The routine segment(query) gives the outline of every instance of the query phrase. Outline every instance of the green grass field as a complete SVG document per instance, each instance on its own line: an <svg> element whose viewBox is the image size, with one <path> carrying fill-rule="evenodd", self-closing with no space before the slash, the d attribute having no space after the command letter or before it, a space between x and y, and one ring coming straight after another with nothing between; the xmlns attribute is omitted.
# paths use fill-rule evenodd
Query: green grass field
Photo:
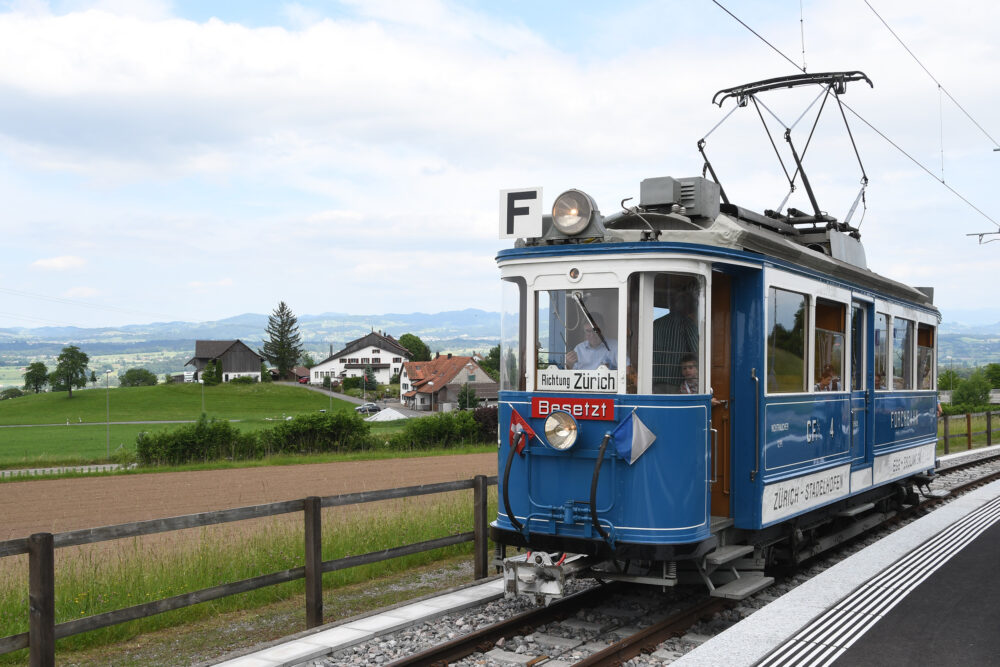
<svg viewBox="0 0 1000 667"><path fill-rule="evenodd" d="M0 429L0 468L80 464L107 460L108 449L113 455L120 447L127 451L134 451L136 435L140 432L177 428L177 424L110 424L110 446L106 418L109 405L111 422L196 420L201 414L203 386L196 384L171 384L137 388L95 389L75 391L71 400L65 392L32 395L0 402L0 425L37 425ZM221 385L204 388L205 413L211 418L238 420L237 427L246 431L267 428L287 417L324 410L348 411L353 409L353 404L300 387L264 383L252 385ZM388 422L372 424L373 433L392 433L402 426Z"/></svg>
<svg viewBox="0 0 1000 667"><path fill-rule="evenodd" d="M172 420L195 420L202 412L202 391L204 391L204 411L210 418L248 420L274 419L331 408L330 398L306 388L272 384L202 386L193 383L128 388L75 390L71 399L66 392L37 394L0 402L0 425L19 424L63 424L68 420L72 423L105 423L109 404L111 421ZM333 398L332 405L333 410L348 410L354 407L350 403Z"/></svg>

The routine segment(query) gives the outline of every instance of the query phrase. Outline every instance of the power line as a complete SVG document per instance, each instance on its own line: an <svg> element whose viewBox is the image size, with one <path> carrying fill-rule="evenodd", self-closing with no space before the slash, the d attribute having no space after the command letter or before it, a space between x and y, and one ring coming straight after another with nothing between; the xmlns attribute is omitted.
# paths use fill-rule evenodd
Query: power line
<svg viewBox="0 0 1000 667"><path fill-rule="evenodd" d="M881 137L887 142L910 160L951 192L970 207L999 228L1000 224L976 206L950 186L942 179L937 177L933 172L904 150L899 145L894 142L885 134L876 128L869 122L865 119L857 112L845 103L841 102L845 108L851 111L851 113ZM785 59L787 61L792 64L795 68L805 72L804 68L800 67L791 59L758 33L751 28L724 6L717 0L713 0L714 3L734 19ZM966 114L986 135L990 140L996 142L979 125L970 115ZM962 107L941 86L941 90L961 109ZM931 77L937 83L936 79L931 75ZM923 67L919 60L917 62ZM931 74L928 70L928 75ZM964 113L966 111L962 109ZM906 48L904 43L904 48Z"/></svg>
<svg viewBox="0 0 1000 667"><path fill-rule="evenodd" d="M886 28L914 60L925 72L938 87L966 116L994 145L1000 147L1000 145L965 109L947 90L918 58L912 51L867 0L864 2Z"/></svg>
<svg viewBox="0 0 1000 667"><path fill-rule="evenodd" d="M751 28L717 0L713 0L714 4L715 4L757 37L797 69L805 73L805 68L798 65L790 58L781 51L762 36Z"/></svg>
<svg viewBox="0 0 1000 667"><path fill-rule="evenodd" d="M157 318L164 318L170 320L175 320L182 319L160 313L152 313L109 305L104 305L62 297L58 297L28 292L2 287L0 287L0 293L4 293L20 297L40 300L92 309L115 312L132 315L139 315Z"/></svg>

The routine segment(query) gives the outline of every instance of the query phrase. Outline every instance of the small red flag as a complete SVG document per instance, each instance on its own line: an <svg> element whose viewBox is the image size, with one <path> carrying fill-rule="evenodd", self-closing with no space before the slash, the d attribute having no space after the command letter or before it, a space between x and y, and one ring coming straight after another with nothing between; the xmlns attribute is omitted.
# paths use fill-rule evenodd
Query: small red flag
<svg viewBox="0 0 1000 667"><path fill-rule="evenodd" d="M535 433L528 423L516 410L512 409L509 437L509 442L511 447L516 447L517 454L522 454L522 451L528 441L535 437ZM521 435L522 433L526 434L522 439Z"/></svg>

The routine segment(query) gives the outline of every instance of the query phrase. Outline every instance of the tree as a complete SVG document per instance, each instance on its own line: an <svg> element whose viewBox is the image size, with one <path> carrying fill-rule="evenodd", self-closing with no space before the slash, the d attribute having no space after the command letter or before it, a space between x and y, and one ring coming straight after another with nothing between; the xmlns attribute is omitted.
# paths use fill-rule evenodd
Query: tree
<svg viewBox="0 0 1000 667"><path fill-rule="evenodd" d="M952 394L952 405L970 411L989 404L990 383L983 371L977 370L967 379L961 382Z"/></svg>
<svg viewBox="0 0 1000 667"><path fill-rule="evenodd" d="M26 372L22 375L25 381L24 390L39 394L48 382L48 370L44 363L40 362L33 362L27 367Z"/></svg>
<svg viewBox="0 0 1000 667"><path fill-rule="evenodd" d="M374 371L370 365L366 365L361 380L361 388L363 392L377 390L377 382L375 379Z"/></svg>
<svg viewBox="0 0 1000 667"><path fill-rule="evenodd" d="M204 384L210 386L218 385L222 380L221 364L220 360L216 359L207 363L203 370L201 372L201 379Z"/></svg>
<svg viewBox="0 0 1000 667"><path fill-rule="evenodd" d="M430 350L426 344L421 339L415 335L410 333L406 333L399 337L399 344L405 348L410 352L411 361L428 361L431 359Z"/></svg>
<svg viewBox="0 0 1000 667"><path fill-rule="evenodd" d="M1000 364L996 363L991 363L986 365L983 371L990 384L993 389L1000 389Z"/></svg>
<svg viewBox="0 0 1000 667"><path fill-rule="evenodd" d="M157 384L157 376L147 369L140 368L129 369L119 376L120 387L153 386Z"/></svg>
<svg viewBox="0 0 1000 667"><path fill-rule="evenodd" d="M477 399L475 389L471 384L464 383L458 392L457 399L459 408L463 410L476 407L478 402Z"/></svg>
<svg viewBox="0 0 1000 667"><path fill-rule="evenodd" d="M16 387L10 387L1 391L0 392L0 400L3 400L15 398L25 395L23 391Z"/></svg>
<svg viewBox="0 0 1000 667"><path fill-rule="evenodd" d="M91 382L92 386L93 387L91 388L96 387L97 379L96 372L93 370L91 370L89 381Z"/></svg>
<svg viewBox="0 0 1000 667"><path fill-rule="evenodd" d="M953 390L962 381L956 371L949 369L939 373L938 378L938 390Z"/></svg>
<svg viewBox="0 0 1000 667"><path fill-rule="evenodd" d="M316 363L312 355L308 352L303 352L301 356L300 361L301 365L311 369Z"/></svg>
<svg viewBox="0 0 1000 667"><path fill-rule="evenodd" d="M265 363L261 362L261 382L268 383L273 381L270 371L267 367Z"/></svg>
<svg viewBox="0 0 1000 667"><path fill-rule="evenodd" d="M57 359L57 365L55 369L49 376L49 382L54 391L69 391L69 398L72 398L72 388L85 388L87 381L87 366L90 358L76 346L66 346Z"/></svg>
<svg viewBox="0 0 1000 667"><path fill-rule="evenodd" d="M270 363L276 366L279 379L286 379L304 351L301 344L301 338L298 330L297 319L285 303L281 301L268 320L267 332L269 340L265 342L261 353Z"/></svg>
<svg viewBox="0 0 1000 667"><path fill-rule="evenodd" d="M499 344L490 349L486 356L481 361L479 365L492 379L499 380L500 358L500 347Z"/></svg>

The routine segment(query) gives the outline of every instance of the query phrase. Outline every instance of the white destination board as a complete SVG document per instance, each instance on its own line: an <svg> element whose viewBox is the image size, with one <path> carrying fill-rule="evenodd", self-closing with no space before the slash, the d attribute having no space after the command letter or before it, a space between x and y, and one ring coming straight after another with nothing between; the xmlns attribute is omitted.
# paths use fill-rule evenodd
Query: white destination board
<svg viewBox="0 0 1000 667"><path fill-rule="evenodd" d="M935 463L935 444L931 443L918 447L899 451L876 457L874 461L874 483L877 484L911 474L924 471L934 467Z"/></svg>
<svg viewBox="0 0 1000 667"><path fill-rule="evenodd" d="M845 497L849 494L849 486L850 464L765 486L762 501L762 523L767 524L792 515L824 505L832 501Z"/></svg>
<svg viewBox="0 0 1000 667"><path fill-rule="evenodd" d="M605 393L617 393L618 387L617 371L611 370L604 366L600 366L595 370L569 370L552 367L538 370L537 391L555 391Z"/></svg>

